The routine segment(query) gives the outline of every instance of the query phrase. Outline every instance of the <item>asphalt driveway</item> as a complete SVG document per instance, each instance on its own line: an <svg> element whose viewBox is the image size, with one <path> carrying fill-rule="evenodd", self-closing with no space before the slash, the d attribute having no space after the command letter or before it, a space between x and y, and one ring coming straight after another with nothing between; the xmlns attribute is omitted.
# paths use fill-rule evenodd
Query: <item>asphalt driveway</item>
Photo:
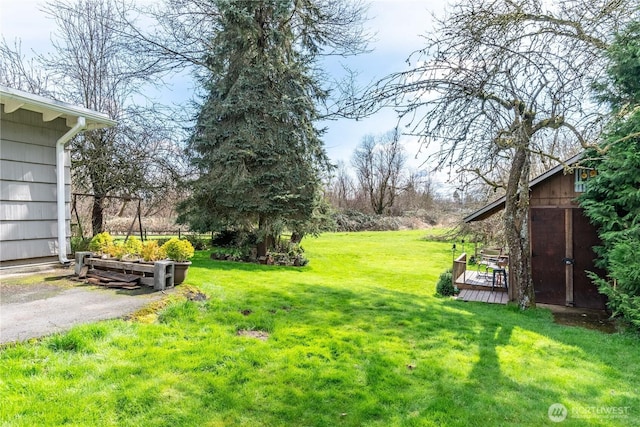
<svg viewBox="0 0 640 427"><path fill-rule="evenodd" d="M132 291L103 288L70 281L72 270L56 270L34 275L25 275L0 278L0 344L36 338L67 330L74 325L124 317L166 296L164 292L155 292L150 287Z"/></svg>

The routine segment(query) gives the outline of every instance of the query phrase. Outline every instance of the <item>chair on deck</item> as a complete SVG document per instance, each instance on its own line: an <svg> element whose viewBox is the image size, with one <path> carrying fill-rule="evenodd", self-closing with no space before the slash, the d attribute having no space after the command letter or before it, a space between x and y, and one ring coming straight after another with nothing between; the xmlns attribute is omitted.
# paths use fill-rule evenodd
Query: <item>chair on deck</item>
<svg viewBox="0 0 640 427"><path fill-rule="evenodd" d="M508 289L507 280L506 267L508 263L508 256L503 254L502 248L496 249L491 249L487 248L480 251L480 259L478 262L478 276L484 275L485 280L489 281L489 270L492 270L492 292L496 285L500 287L504 286L505 289ZM481 267L484 267L484 273L480 272Z"/></svg>

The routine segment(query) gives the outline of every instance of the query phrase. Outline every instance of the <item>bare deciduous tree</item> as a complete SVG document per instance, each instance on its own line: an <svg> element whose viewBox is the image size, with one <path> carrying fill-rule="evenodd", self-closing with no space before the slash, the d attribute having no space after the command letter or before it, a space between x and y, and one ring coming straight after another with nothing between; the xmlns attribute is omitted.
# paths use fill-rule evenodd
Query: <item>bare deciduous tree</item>
<svg viewBox="0 0 640 427"><path fill-rule="evenodd" d="M427 46L409 59L415 66L408 71L394 74L376 84L365 97L371 112L383 105L393 104L410 124L410 133L418 135L433 153L432 157L440 168L451 168L464 177L481 180L494 187L504 189L506 197L504 225L515 283L513 296L523 309L536 303L531 275L528 226L529 196L528 185L533 157L545 157L557 164L565 153L552 151L550 142L559 139L572 141L575 150L593 145L600 131L601 115L591 98L591 83L603 69L603 51L620 24L639 14L637 0L569 0L553 5L537 0L469 0L454 5L444 20L440 20L436 31L426 36ZM506 181L494 172L507 169Z"/></svg>
<svg viewBox="0 0 640 427"><path fill-rule="evenodd" d="M33 58L27 59L23 53L20 41L16 40L11 46L4 37L0 42L0 57L2 64L0 68L0 84L16 89L43 96L50 96L48 90L49 86L49 79Z"/></svg>
<svg viewBox="0 0 640 427"><path fill-rule="evenodd" d="M367 194L373 213L382 214L388 211L394 204L396 198L402 188L402 169L406 161L406 155L403 147L400 143L400 132L396 129L378 137L365 136L354 152L352 162L360 187Z"/></svg>
<svg viewBox="0 0 640 427"><path fill-rule="evenodd" d="M52 52L38 55L30 61L26 61L17 44L12 48L4 39L0 47L4 67L0 75L2 82L13 87L49 96L105 113L119 122L116 128L84 132L71 142L72 174L75 188L94 194L92 214L92 226L94 234L103 230L104 220L105 197L111 195L131 195L142 196L149 202L163 199L162 194L173 189L182 166L181 153L175 145L174 122L163 108L155 104L145 105L144 91L158 82L157 59L132 49L132 41L123 30L128 26L121 18L131 10L131 3L117 3L113 0L57 0L46 4L42 10L57 23Z"/></svg>
<svg viewBox="0 0 640 427"><path fill-rule="evenodd" d="M327 196L332 206L339 209L348 209L353 208L354 200L356 196L356 187L354 182L348 171L346 164L342 161L338 162L330 180L327 184Z"/></svg>
<svg viewBox="0 0 640 427"><path fill-rule="evenodd" d="M434 201L434 188L431 176L427 173L415 171L408 174L404 183L402 191L397 198L396 207L396 214L401 214L405 211L414 211L431 207Z"/></svg>

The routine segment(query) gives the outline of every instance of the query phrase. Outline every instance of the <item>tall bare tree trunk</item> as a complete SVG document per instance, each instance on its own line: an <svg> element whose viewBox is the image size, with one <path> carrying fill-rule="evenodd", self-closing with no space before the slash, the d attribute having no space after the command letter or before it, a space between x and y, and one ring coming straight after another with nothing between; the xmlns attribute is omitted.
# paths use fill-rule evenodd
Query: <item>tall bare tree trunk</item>
<svg viewBox="0 0 640 427"><path fill-rule="evenodd" d="M510 296L517 301L520 308L524 309L535 306L535 296L531 271L530 235L529 230L529 189L530 153L524 144L517 147L512 163L507 188L504 221L507 244L509 251L512 282L510 289Z"/></svg>

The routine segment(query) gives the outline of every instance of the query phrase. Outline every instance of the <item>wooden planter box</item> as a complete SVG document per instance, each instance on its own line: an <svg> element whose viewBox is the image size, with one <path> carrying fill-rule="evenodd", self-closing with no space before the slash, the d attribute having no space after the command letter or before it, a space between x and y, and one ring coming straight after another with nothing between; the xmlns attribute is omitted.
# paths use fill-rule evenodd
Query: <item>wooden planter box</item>
<svg viewBox="0 0 640 427"><path fill-rule="evenodd" d="M175 266L173 261L158 261L151 263L120 261L109 259L105 259L94 257L92 252L76 252L75 274L79 275L84 267L88 267L89 271L96 270L109 271L118 273L122 273L139 276L136 281L142 285L151 286L156 290L162 290L174 286Z"/></svg>

